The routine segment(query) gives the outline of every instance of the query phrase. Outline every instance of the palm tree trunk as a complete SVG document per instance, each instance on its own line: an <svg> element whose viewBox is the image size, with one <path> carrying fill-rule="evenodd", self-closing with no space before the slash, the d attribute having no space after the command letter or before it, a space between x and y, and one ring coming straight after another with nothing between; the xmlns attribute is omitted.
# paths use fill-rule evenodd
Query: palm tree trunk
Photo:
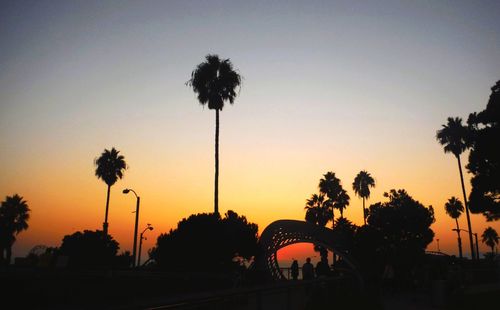
<svg viewBox="0 0 500 310"><path fill-rule="evenodd" d="M460 175L462 190L464 198L464 202L465 206L467 223L468 225L469 237L470 241L471 255L472 259L479 259L478 255L475 255L473 238L472 235L471 221L470 220L469 209L467 199L464 182L463 178L463 174L461 166L460 156L455 156L457 157Z"/></svg>
<svg viewBox="0 0 500 310"><path fill-rule="evenodd" d="M362 197L363 203L363 211L364 225L366 225L366 216L365 203L365 199L366 198Z"/></svg>
<svg viewBox="0 0 500 310"><path fill-rule="evenodd" d="M218 215L219 214L218 203L218 189L219 167L219 109L216 109L216 121L215 142L215 174L214 195L214 214Z"/></svg>
<svg viewBox="0 0 500 310"><path fill-rule="evenodd" d="M462 259L463 258L462 247L461 241L460 232L458 221L457 217L456 219L455 217L456 225L456 229L458 237L458 241L459 255L460 259Z"/></svg>
<svg viewBox="0 0 500 310"><path fill-rule="evenodd" d="M109 207L110 191L110 185L108 185L107 194L106 205L105 216L105 220L103 224L103 232L104 236L107 236L108 234L108 211Z"/></svg>

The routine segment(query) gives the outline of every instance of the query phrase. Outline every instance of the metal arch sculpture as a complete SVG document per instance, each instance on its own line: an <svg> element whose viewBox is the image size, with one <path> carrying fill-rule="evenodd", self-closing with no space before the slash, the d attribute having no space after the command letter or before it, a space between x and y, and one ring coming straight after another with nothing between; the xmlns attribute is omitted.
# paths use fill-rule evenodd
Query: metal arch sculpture
<svg viewBox="0 0 500 310"><path fill-rule="evenodd" d="M346 252L341 240L337 238L333 231L325 227L321 227L307 222L294 220L279 220L272 223L264 229L259 241L261 252L260 262L263 266L270 274L273 279L278 280L284 280L285 278L281 272L277 258L277 254L278 250L289 245L302 242L320 245L334 252L344 260L351 268L361 285L362 285L362 278L352 260Z"/></svg>

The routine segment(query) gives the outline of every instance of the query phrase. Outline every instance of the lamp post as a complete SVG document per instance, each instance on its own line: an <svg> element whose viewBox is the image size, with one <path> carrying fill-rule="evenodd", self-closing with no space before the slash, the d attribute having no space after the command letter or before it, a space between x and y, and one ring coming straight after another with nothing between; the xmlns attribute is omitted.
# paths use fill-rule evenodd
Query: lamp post
<svg viewBox="0 0 500 310"><path fill-rule="evenodd" d="M479 256L478 240L478 237L477 233L473 233L474 237L475 235L476 249L476 257L479 262L480 257L479 259Z"/></svg>
<svg viewBox="0 0 500 310"><path fill-rule="evenodd" d="M137 234L139 217L140 199L140 198L134 190L130 189L124 189L122 194L128 194L129 192L133 192L136 197L136 209L135 214L136 212L135 223L134 233L133 252L133 258L132 267L136 267L136 261L137 255L136 257L137 251L136 253L137 247Z"/></svg>
<svg viewBox="0 0 500 310"><path fill-rule="evenodd" d="M142 244L143 239L147 239L144 237L143 238L144 233L149 230L153 230L154 228L148 223L146 228L141 232L140 237L139 248L138 257L138 261L137 266L140 267L141 256Z"/></svg>
<svg viewBox="0 0 500 310"><path fill-rule="evenodd" d="M437 248L438 252L440 252L439 241L439 239L437 239Z"/></svg>
<svg viewBox="0 0 500 310"><path fill-rule="evenodd" d="M475 239L476 247L475 251L476 256L474 256L474 252L471 253L472 260L476 259L479 260L479 255L478 242L477 233L472 233L470 234L475 235ZM469 233L469 231L464 229L452 229L452 231L457 231L459 234L459 231L463 231ZM471 248L474 249L474 245L472 243Z"/></svg>

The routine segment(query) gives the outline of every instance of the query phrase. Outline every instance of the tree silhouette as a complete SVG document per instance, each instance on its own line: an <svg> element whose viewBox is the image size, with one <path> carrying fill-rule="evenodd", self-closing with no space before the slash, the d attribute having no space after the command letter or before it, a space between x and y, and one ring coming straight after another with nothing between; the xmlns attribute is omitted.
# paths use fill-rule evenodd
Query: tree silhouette
<svg viewBox="0 0 500 310"><path fill-rule="evenodd" d="M305 209L306 211L305 218L307 222L320 226L324 226L330 221L334 221L333 205L330 199L326 199L324 192L319 194L313 194L310 199L306 200L306 204ZM321 246L314 244L314 250L319 252L323 260L327 260L328 250Z"/></svg>
<svg viewBox="0 0 500 310"><path fill-rule="evenodd" d="M376 238L372 241L376 246L376 251L371 253L365 251L364 255L374 256L380 254L384 255L386 259L393 261L396 273L407 279L411 278L410 272L417 262L423 258L427 245L432 242L434 234L430 227L435 220L433 208L430 206L427 208L418 201L414 200L404 189L397 190L392 189L389 193L383 193L390 201L376 203L371 205L367 219L367 223L371 232Z"/></svg>
<svg viewBox="0 0 500 310"><path fill-rule="evenodd" d="M161 234L158 238L155 246L150 252L150 257L155 260L161 269L180 271L226 271L232 267L232 259L236 253L248 260L257 253L257 240L258 225L247 221L246 217L229 210L222 219L218 214L210 213L196 214L183 219L178 223L176 228L167 233Z"/></svg>
<svg viewBox="0 0 500 310"><path fill-rule="evenodd" d="M363 204L363 208L364 224L366 225L367 212L365 208L365 199L368 199L370 196L370 187L375 187L375 182L371 175L366 171L363 170L358 173L354 180L353 184L352 184L355 194L362 198Z"/></svg>
<svg viewBox="0 0 500 310"><path fill-rule="evenodd" d="M342 209L341 213L348 204L349 196L348 198L347 192L342 198L345 203L347 198L347 204L343 204L339 200L339 195L341 195L343 191L340 181L335 175L335 173L331 172L327 172L319 182L319 187L320 193L325 195L328 199L328 203L332 206L331 208L331 212L332 228L335 224L334 219L334 208L336 203L336 207Z"/></svg>
<svg viewBox="0 0 500 310"><path fill-rule="evenodd" d="M69 257L69 265L76 268L87 267L109 267L113 264L119 248L119 244L114 240L112 236L108 235L101 231L95 231L85 230L83 233L79 231L64 237L60 249L60 254Z"/></svg>
<svg viewBox="0 0 500 310"><path fill-rule="evenodd" d="M219 165L219 111L222 111L225 102L233 104L237 94L235 89L241 86L241 76L233 69L233 65L229 59L220 59L218 55L209 55L205 57L206 61L201 63L192 71L191 78L187 83L197 95L198 100L201 105L208 104L209 109L215 110L216 114L215 147L215 174L214 197L214 213L219 214L218 203L218 187Z"/></svg>
<svg viewBox="0 0 500 310"><path fill-rule="evenodd" d="M462 247L460 234L460 230L458 222L458 218L460 217L464 210L462 203L459 199L455 197L451 197L445 205L445 210L446 212L451 218L455 220L456 224L456 229L458 240L459 257L462 258L463 256L462 251Z"/></svg>
<svg viewBox="0 0 500 310"><path fill-rule="evenodd" d="M497 81L495 86L491 88L492 92L485 110L478 113L471 113L468 119L468 123L471 134L470 140L471 146L467 168L473 175L471 179L470 208L471 212L475 213L482 212L488 221L500 219L500 145L497 138L500 137L500 81Z"/></svg>
<svg viewBox="0 0 500 310"><path fill-rule="evenodd" d="M98 179L102 179L107 185L107 194L105 215L105 219L103 225L103 231L104 235L108 235L108 214L110 194L110 190L111 186L115 184L118 179L122 179L124 171L127 169L127 165L125 161L124 156L118 154L121 153L114 148L110 150L105 149L99 157L95 159L94 163L96 167L95 174Z"/></svg>
<svg viewBox="0 0 500 310"><path fill-rule="evenodd" d="M0 261L6 261L7 264L10 264L12 253L12 247L16 240L16 236L21 232L29 228L28 221L30 217L30 210L27 203L22 197L15 193L13 196L7 196L4 201L2 201L0 208Z"/></svg>
<svg viewBox="0 0 500 310"><path fill-rule="evenodd" d="M305 217L306 221L314 224L320 226L325 226L329 221L333 219L332 205L329 200L325 199L325 194L313 194L310 199L306 200L306 205L305 207L306 213Z"/></svg>
<svg viewBox="0 0 500 310"><path fill-rule="evenodd" d="M494 255L494 248L499 242L499 238L498 234L495 229L491 228L493 227L489 227L485 229L482 235L482 242L484 243L491 248L492 255Z"/></svg>
<svg viewBox="0 0 500 310"><path fill-rule="evenodd" d="M464 182L460 156L469 146L469 133L466 127L462 125L462 118L454 118L448 117L446 125L442 125L442 129L437 131L436 138L440 144L444 146L444 153L452 153L457 158L463 195L466 213L466 217L468 226L471 255L474 260L474 253L475 253L473 244L471 223Z"/></svg>
<svg viewBox="0 0 500 310"><path fill-rule="evenodd" d="M350 197L344 189L342 189L338 195L333 205L334 208L339 210L340 214L340 218L343 218L343 212L347 207L349 204Z"/></svg>

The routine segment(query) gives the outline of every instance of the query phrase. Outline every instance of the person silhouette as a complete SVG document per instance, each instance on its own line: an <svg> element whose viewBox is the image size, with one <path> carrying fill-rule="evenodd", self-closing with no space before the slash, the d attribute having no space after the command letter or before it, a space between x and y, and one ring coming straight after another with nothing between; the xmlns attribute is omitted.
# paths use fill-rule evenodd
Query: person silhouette
<svg viewBox="0 0 500 310"><path fill-rule="evenodd" d="M291 275L293 280L297 280L298 279L299 269L298 261L297 260L293 260L293 262L291 266Z"/></svg>
<svg viewBox="0 0 500 310"><path fill-rule="evenodd" d="M311 263L311 259L309 257L306 259L306 263L303 264L302 268L302 272L303 280L310 280L314 278L314 267Z"/></svg>

